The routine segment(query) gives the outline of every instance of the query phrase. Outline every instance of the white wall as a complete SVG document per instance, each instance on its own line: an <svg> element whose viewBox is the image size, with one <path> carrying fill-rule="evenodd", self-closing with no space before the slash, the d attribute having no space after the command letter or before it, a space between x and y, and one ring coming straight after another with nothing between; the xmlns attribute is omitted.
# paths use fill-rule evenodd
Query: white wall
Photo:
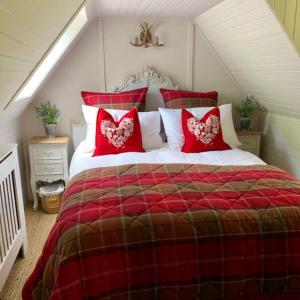
<svg viewBox="0 0 300 300"><path fill-rule="evenodd" d="M11 105L5 110L4 111L1 107L0 110L0 143L21 143L22 132L21 128L22 126L21 117L20 117L29 103L31 101L27 100L26 101L11 103Z"/></svg>
<svg viewBox="0 0 300 300"><path fill-rule="evenodd" d="M127 19L99 19L93 22L70 52L60 64L22 116L22 122L23 136L26 141L31 136L44 134L42 125L34 116L33 107L41 101L49 100L57 105L62 113L58 126L58 134L64 134L71 135L71 123L82 122L81 101L80 90L103 91L110 90L116 85L121 84L126 76L132 73L138 72L147 66L153 67L160 73L166 73L181 88L191 88L202 91L211 90L219 90L221 102L230 102L239 101L244 94L236 83L224 68L206 42L196 30L193 34L193 27L189 21L161 20L149 20L156 24L154 31L164 40L166 46L159 48L135 48L128 43L138 32L139 20Z"/></svg>
<svg viewBox="0 0 300 300"><path fill-rule="evenodd" d="M22 134L22 121L20 117L25 108L28 104L29 101L24 101L21 103L14 103L8 107L8 109L4 111L0 109L0 144L14 143L18 144L19 164L20 165L21 181L23 189L23 193L26 192L25 186L27 181L25 175L26 174L25 169L25 164L23 159ZM26 197L24 197L24 201L26 201Z"/></svg>
<svg viewBox="0 0 300 300"><path fill-rule="evenodd" d="M292 173L300 179L300 119L295 118L291 118L287 116L269 113L268 113L264 122L263 132L264 136L262 140L262 156L266 158L269 164L275 165Z"/></svg>
<svg viewBox="0 0 300 300"><path fill-rule="evenodd" d="M84 89L95 90L102 89L104 80L100 75L100 71L103 66L100 66L98 33L95 21L85 32L60 63L35 97L22 116L22 121L23 137L24 141L35 135L44 135L43 127L40 121L35 118L33 108L41 102L50 101L58 106L61 111L61 115L58 127L58 134L62 135L65 134L71 135L71 123L81 121L81 102L80 91Z"/></svg>
<svg viewBox="0 0 300 300"><path fill-rule="evenodd" d="M34 135L45 135L40 121L36 119L32 108L40 102L48 100L56 104L62 113L57 129L59 135L71 135L71 124L83 122L81 108L82 100L80 94L81 90L100 91L111 90L114 86L122 84L124 78L130 74L143 70L146 66L153 67L157 72L166 74L181 88L186 88L203 91L216 90L220 92L220 102L233 102L238 101L243 97L244 93L219 61L202 36L196 31L190 21L182 20L160 20L154 19L149 21L156 24L154 31L162 38L166 46L159 48L134 48L128 42L138 33L140 20L128 19L102 19L98 18L90 25L56 69L22 116L22 126L24 142Z"/></svg>
<svg viewBox="0 0 300 300"><path fill-rule="evenodd" d="M158 48L150 47L146 49L142 47L134 47L128 43L140 30L138 25L141 21L137 20L127 19L104 19L103 25L104 33L104 38L105 60L107 89L109 90L115 85L122 82L129 73L135 73L140 71L146 66L151 66L159 72L169 75L178 85L186 87L187 82L188 54L189 43L188 39L189 21L170 21L164 22L156 19L149 21L156 24L155 30L166 45Z"/></svg>
<svg viewBox="0 0 300 300"><path fill-rule="evenodd" d="M262 149L262 156L267 162L278 166L300 177L300 145L299 141L300 135L300 58L288 37L265 0L226 0L200 16L196 20L197 24L228 68L244 90L250 95L255 95L266 111L266 119L262 121L263 138Z"/></svg>

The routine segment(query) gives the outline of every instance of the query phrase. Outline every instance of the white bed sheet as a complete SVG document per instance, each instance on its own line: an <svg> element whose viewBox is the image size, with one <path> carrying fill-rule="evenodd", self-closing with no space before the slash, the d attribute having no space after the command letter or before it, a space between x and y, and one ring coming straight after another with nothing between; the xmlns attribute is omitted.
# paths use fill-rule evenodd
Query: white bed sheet
<svg viewBox="0 0 300 300"><path fill-rule="evenodd" d="M214 151L198 153L184 153L178 150L169 148L166 144L161 148L143 153L130 152L114 155L108 155L92 157L92 153L83 152L84 146L83 141L77 148L72 158L70 169L70 176L71 178L82 171L89 169L100 167L105 167L123 165L129 164L150 163L164 164L171 163L207 164L210 165L245 165L266 164L259 158L251 153L237 149L222 151Z"/></svg>

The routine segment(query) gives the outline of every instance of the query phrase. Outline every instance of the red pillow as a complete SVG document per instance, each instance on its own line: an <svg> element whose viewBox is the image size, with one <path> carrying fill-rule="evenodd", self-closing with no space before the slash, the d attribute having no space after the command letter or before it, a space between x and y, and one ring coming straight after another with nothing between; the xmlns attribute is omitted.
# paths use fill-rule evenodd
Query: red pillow
<svg viewBox="0 0 300 300"><path fill-rule="evenodd" d="M136 107L138 111L145 111L145 101L146 95L148 88L146 87L144 88L128 91L117 93L102 93L83 91L81 93L83 99L86 105L90 105L92 106L99 107L107 109L112 109L129 110L132 108Z"/></svg>
<svg viewBox="0 0 300 300"><path fill-rule="evenodd" d="M226 150L231 149L224 141L222 136L222 132L220 120L220 112L219 108L214 108L208 112L199 120L193 116L194 115L184 109L182 111L182 127L185 139L185 142L182 148L182 152L195 153L207 151L222 150Z"/></svg>
<svg viewBox="0 0 300 300"><path fill-rule="evenodd" d="M217 106L218 92L215 91L203 93L204 92L199 92L185 91L177 90L159 89L164 99L165 105L166 108L170 108L175 109L182 108L205 107Z"/></svg>
<svg viewBox="0 0 300 300"><path fill-rule="evenodd" d="M115 154L127 152L144 152L142 145L142 138L139 120L138 115L136 108L132 109L127 113L118 121L114 121L113 117L106 111L104 109L100 108L97 115L96 130L96 138L95 143L96 147L93 156L96 156L110 154Z"/></svg>

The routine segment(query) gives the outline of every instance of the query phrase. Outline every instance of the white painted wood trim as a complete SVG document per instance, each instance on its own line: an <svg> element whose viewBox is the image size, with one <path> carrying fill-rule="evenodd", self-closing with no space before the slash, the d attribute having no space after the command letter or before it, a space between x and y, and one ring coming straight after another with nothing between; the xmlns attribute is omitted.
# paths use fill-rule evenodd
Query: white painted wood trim
<svg viewBox="0 0 300 300"><path fill-rule="evenodd" d="M99 56L100 66L99 64L100 72L100 79L99 86L101 87L103 86L104 87L104 91L107 91L106 69L106 61L105 52L104 29L104 25L103 18L97 18L97 28L98 34L97 34L99 41L98 39L99 45ZM102 61L102 65L101 63ZM103 79L103 83L102 81Z"/></svg>
<svg viewBox="0 0 300 300"><path fill-rule="evenodd" d="M188 37L187 54L188 52L187 61L187 66L186 83L187 89L192 90L193 90L193 75L194 67L193 69L194 63L194 26L195 26L193 22L189 22L188 25Z"/></svg>
<svg viewBox="0 0 300 300"><path fill-rule="evenodd" d="M10 145L0 145L0 152L2 158L0 162L0 228L1 226L0 235L0 246L1 250L0 257L0 291L1 291L18 254L20 250L23 256L26 254L28 247L23 200L17 150L17 145L12 144Z"/></svg>

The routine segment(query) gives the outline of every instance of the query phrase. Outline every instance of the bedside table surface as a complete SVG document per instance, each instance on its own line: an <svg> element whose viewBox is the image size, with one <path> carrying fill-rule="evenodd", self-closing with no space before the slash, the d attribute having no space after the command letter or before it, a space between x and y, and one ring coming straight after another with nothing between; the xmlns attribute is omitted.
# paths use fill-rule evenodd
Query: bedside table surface
<svg viewBox="0 0 300 300"><path fill-rule="evenodd" d="M239 136L248 135L246 136L253 135L260 135L263 133L259 131L249 130L236 130L237 135Z"/></svg>
<svg viewBox="0 0 300 300"><path fill-rule="evenodd" d="M55 138L52 138L42 137L37 136L32 138L28 141L28 144L64 144L69 142L70 138L69 136L59 136Z"/></svg>

